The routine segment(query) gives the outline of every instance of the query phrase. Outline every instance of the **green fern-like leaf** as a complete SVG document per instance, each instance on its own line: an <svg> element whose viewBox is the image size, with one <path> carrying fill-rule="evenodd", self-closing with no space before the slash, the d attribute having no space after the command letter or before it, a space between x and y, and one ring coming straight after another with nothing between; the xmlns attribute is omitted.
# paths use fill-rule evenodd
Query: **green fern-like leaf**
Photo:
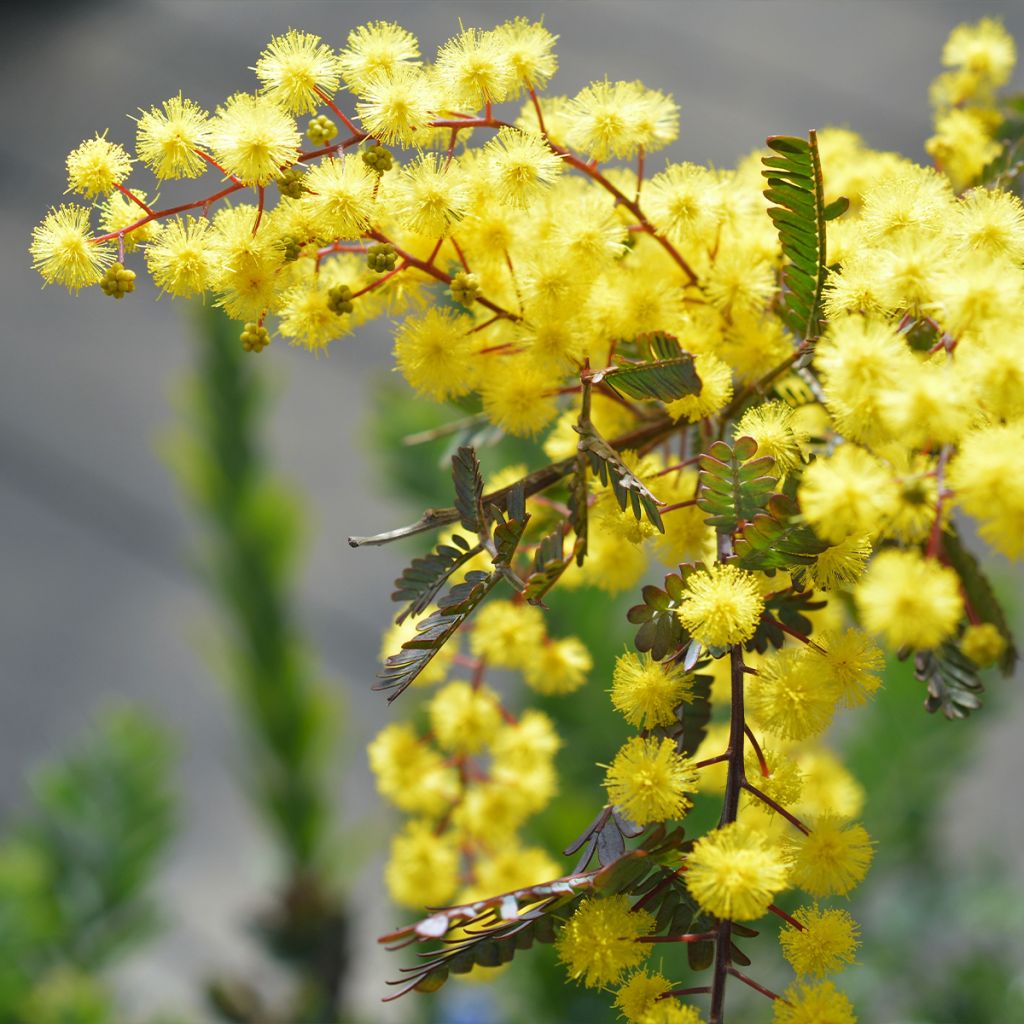
<svg viewBox="0 0 1024 1024"><path fill-rule="evenodd" d="M579 450L587 456L591 469L605 486L609 485L622 511L629 504L634 516L638 519L646 517L660 532L664 532L664 525L659 510L659 505L663 504L628 467L617 453L588 422L585 427L576 429L580 432Z"/></svg>
<svg viewBox="0 0 1024 1024"><path fill-rule="evenodd" d="M605 382L622 395L638 399L670 402L686 396L700 394L702 383L695 369L693 356L683 351L677 339L670 334L641 335L637 340L638 346L644 350L648 360L642 363L622 365L598 372L591 377L591 383Z"/></svg>
<svg viewBox="0 0 1024 1024"><path fill-rule="evenodd" d="M390 598L397 602L410 602L397 617L396 622L401 623L411 615L417 615L424 611L454 572L482 550L481 544L472 545L462 534L454 534L450 544L441 544L430 554L414 559L395 582L395 589Z"/></svg>
<svg viewBox="0 0 1024 1024"><path fill-rule="evenodd" d="M777 136L768 138L767 145L775 154L762 159L767 186L763 194L773 204L768 211L779 234L786 263L783 273L784 320L796 336L801 339L816 339L820 330L822 292L827 274L826 221L839 216L848 206L848 200L840 199L825 205L821 170L815 132L810 131L809 140L793 137Z"/></svg>
<svg viewBox="0 0 1024 1024"><path fill-rule="evenodd" d="M452 587L438 603L438 607L430 616L418 623L416 636L405 642L399 652L388 657L373 690L390 691L387 699L390 704L410 685L485 598L502 576L497 570L490 573L471 571L466 574L464 581Z"/></svg>
<svg viewBox="0 0 1024 1024"><path fill-rule="evenodd" d="M778 494L771 497L765 512L759 513L744 525L735 545L738 566L750 570L800 570L813 563L818 555L829 546L820 540L809 526L795 519L796 504L786 496Z"/></svg>
<svg viewBox="0 0 1024 1024"><path fill-rule="evenodd" d="M682 648L689 638L674 612L681 603L684 588L682 575L669 574L665 576L664 589L651 585L644 586L641 593L643 602L630 608L627 613L627 621L639 627L634 643L638 651L651 654L654 660L659 661Z"/></svg>
<svg viewBox="0 0 1024 1024"><path fill-rule="evenodd" d="M716 441L707 453L701 455L699 461L699 485L697 506L710 515L706 523L715 527L720 532L734 532L742 520L751 520L764 508L775 491L777 478L768 474L775 462L768 456L755 458L757 443L751 437L741 437L731 446L725 441Z"/></svg>
<svg viewBox="0 0 1024 1024"><path fill-rule="evenodd" d="M464 529L473 533L479 533L485 524L482 499L483 493L483 480L479 462L473 448L462 446L452 457L452 472L455 491L455 506Z"/></svg>
<svg viewBox="0 0 1024 1024"><path fill-rule="evenodd" d="M983 705L980 696L984 688L979 676L977 666L959 651L955 643L947 642L935 650L918 652L915 657L915 673L918 679L926 683L927 691L925 706L929 712L941 711L946 718L952 720L963 719Z"/></svg>

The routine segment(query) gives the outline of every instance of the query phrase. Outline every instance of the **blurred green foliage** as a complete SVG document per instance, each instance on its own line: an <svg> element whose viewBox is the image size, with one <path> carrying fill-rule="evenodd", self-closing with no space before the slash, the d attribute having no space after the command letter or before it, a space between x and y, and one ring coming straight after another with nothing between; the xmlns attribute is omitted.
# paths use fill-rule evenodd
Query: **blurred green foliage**
<svg viewBox="0 0 1024 1024"><path fill-rule="evenodd" d="M32 782L32 805L0 841L0 1020L29 1024L110 1024L117 1020L111 995L100 973L151 934L158 920L147 889L175 828L176 810L170 787L171 743L165 730L141 711L123 708L107 712L75 750L40 770Z"/></svg>

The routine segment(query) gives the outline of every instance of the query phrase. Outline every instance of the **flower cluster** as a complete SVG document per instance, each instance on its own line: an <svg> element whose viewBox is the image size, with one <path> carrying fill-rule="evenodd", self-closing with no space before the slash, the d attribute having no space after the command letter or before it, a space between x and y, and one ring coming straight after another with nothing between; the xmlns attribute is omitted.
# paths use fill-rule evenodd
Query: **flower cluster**
<svg viewBox="0 0 1024 1024"><path fill-rule="evenodd" d="M426 524L462 522L465 534L443 536L428 583L422 565L409 579L433 598L449 578L454 589L428 620L395 626L385 639L387 671L417 685L444 683L426 702L424 728L391 723L369 745L380 793L410 817L393 843L386 878L395 901L414 908L510 894L497 921L456 914L449 937L465 970L481 934L517 921L516 889L538 917L547 914L569 977L590 987L611 987L627 1021L692 1023L703 1019L660 971L641 967L658 941L713 946L711 984L686 986L686 994L710 993L712 1021L722 1021L725 981L740 977L732 951L743 922L782 916L781 949L798 980L773 1002L776 1024L855 1020L849 1001L825 978L852 962L860 932L846 911L817 902L850 893L870 868L874 844L857 822L863 793L822 739L838 710L863 705L878 688L883 651L914 652L932 704L959 714L974 669L1014 658L1005 620L959 537L956 517L973 517L983 538L1012 558L1024 552L1024 485L1015 463L1024 435L1024 377L1017 354L1024 290L1024 205L986 170L1001 154L999 93L1015 63L1013 40L991 19L953 31L934 90L933 168L871 149L845 128L776 143L726 170L675 162L650 175L646 158L677 138L679 111L671 95L635 82L596 81L571 97L544 92L557 67L552 33L520 17L489 31L466 27L425 64L412 34L384 20L352 30L343 49L295 29L273 39L256 62L257 89L232 95L212 115L180 94L140 115L134 153L98 134L67 157L69 190L95 203L54 208L35 232L30 250L44 281L125 296L134 285L129 255L171 296L207 295L242 324L246 350L261 351L273 333L317 353L381 312L395 318L395 368L423 400L460 403L495 432L534 440L539 468L507 467L475 503ZM541 607L548 589L590 587L614 594L640 587L652 561L670 572L629 614L638 642L614 667L610 701L633 731L605 768L608 800L586 850L600 858L538 894L537 884L564 874L542 849L524 844L519 829L554 796L559 738L551 718L489 688L487 671L511 668L538 695L578 694L593 666L580 639L549 637ZM138 162L158 180L220 176L215 192L167 210L128 180ZM612 825L662 873L646 883L614 880ZM671 830L701 794L721 794L720 826L698 837ZM788 915L774 901L789 889L814 900ZM805 154L810 172L792 171L792 154ZM513 596L477 602L507 582Z"/></svg>

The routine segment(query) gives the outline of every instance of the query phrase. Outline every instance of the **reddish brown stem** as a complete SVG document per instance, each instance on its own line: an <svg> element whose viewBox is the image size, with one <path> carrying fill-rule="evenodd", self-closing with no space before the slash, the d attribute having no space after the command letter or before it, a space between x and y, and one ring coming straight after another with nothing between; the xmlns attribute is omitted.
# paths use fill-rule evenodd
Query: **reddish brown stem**
<svg viewBox="0 0 1024 1024"><path fill-rule="evenodd" d="M115 183L115 187L118 191L148 214L153 214L154 211L144 202L130 190L119 183Z"/></svg>
<svg viewBox="0 0 1024 1024"><path fill-rule="evenodd" d="M759 763L761 773L763 777L767 778L771 775L762 750L752 731L748 725L744 724L744 728L745 734L751 743Z"/></svg>
<svg viewBox="0 0 1024 1024"><path fill-rule="evenodd" d="M804 926L787 913L774 904L770 904L768 910L796 929L801 931L805 930Z"/></svg>
<svg viewBox="0 0 1024 1024"><path fill-rule="evenodd" d="M701 933L689 933L673 936L643 936L636 939L637 942L649 944L672 943L688 943L714 941L717 937L717 931L710 931Z"/></svg>
<svg viewBox="0 0 1024 1024"><path fill-rule="evenodd" d="M314 86L315 91L318 95L335 115L340 119L353 134L358 133L358 130L353 123L340 109L334 102L329 95L318 86Z"/></svg>
<svg viewBox="0 0 1024 1024"><path fill-rule="evenodd" d="M729 760L730 756L729 752L722 753L723 754L697 762L694 766L695 769L699 769L705 767L718 763Z"/></svg>
<svg viewBox="0 0 1024 1024"><path fill-rule="evenodd" d="M755 787L745 780L741 783L745 789L766 805L781 815L805 835L809 835L811 830L798 818L777 802Z"/></svg>
<svg viewBox="0 0 1024 1024"><path fill-rule="evenodd" d="M728 973L735 977L756 991L774 1001L781 999L779 995L775 993L733 967L729 967Z"/></svg>

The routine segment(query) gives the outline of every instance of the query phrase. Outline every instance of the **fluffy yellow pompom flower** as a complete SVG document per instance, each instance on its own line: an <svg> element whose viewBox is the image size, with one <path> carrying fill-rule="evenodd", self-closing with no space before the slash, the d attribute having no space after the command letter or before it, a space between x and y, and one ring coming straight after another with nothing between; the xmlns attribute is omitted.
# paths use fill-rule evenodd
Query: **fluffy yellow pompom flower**
<svg viewBox="0 0 1024 1024"><path fill-rule="evenodd" d="M819 458L804 470L799 491L799 500L802 511L820 537L832 544L837 544L853 535L862 536L875 536L895 513L898 495L895 481L883 463L864 449L852 444L843 444L829 459Z"/></svg>
<svg viewBox="0 0 1024 1024"><path fill-rule="evenodd" d="M440 401L467 393L470 389L467 379L466 367L472 356L472 342L469 334L471 319L448 309L431 308L421 316L412 316L403 321L395 336L395 353L396 367L415 390Z"/></svg>
<svg viewBox="0 0 1024 1024"><path fill-rule="evenodd" d="M682 817L693 804L686 793L696 791L698 776L691 760L676 752L674 741L667 739L633 737L621 748L607 771L604 785L608 789L610 801L638 825Z"/></svg>
<svg viewBox="0 0 1024 1024"><path fill-rule="evenodd" d="M490 601L476 614L474 627L470 636L470 649L475 656L486 659L491 666L505 668L519 668L529 663L531 649L538 648L545 640L545 625L542 612L535 606L527 604L517 604L507 601Z"/></svg>
<svg viewBox="0 0 1024 1024"><path fill-rule="evenodd" d="M694 365L701 382L701 391L695 395L688 395L666 404L666 410L671 417L695 422L718 411L732 398L733 392L732 372L728 364L710 353L700 353L695 356Z"/></svg>
<svg viewBox="0 0 1024 1024"><path fill-rule="evenodd" d="M687 859L686 886L703 911L717 918L741 921L754 920L764 915L777 893L786 887L787 870L781 854L770 846L763 836L734 823L712 831L697 841Z"/></svg>
<svg viewBox="0 0 1024 1024"><path fill-rule="evenodd" d="M798 467L803 461L803 451L808 439L807 432L799 427L795 419L795 411L786 402L770 401L750 408L736 424L736 437L749 436L757 442L759 456L768 455L773 458L779 473L784 474Z"/></svg>
<svg viewBox="0 0 1024 1024"><path fill-rule="evenodd" d="M873 857L872 841L863 826L845 824L833 815L827 813L816 820L809 835L789 836L786 843L786 856L790 865L790 881L811 895L818 898L833 894L845 895L864 879Z"/></svg>
<svg viewBox="0 0 1024 1024"><path fill-rule="evenodd" d="M660 725L667 725L676 720L675 709L692 696L693 678L678 663L664 664L654 661L650 654L627 653L617 658L613 674L611 696L613 706L621 713L629 724L639 728L647 729Z"/></svg>
<svg viewBox="0 0 1024 1024"><path fill-rule="evenodd" d="M486 159L496 195L502 203L517 209L526 209L562 171L564 166L561 158L553 152L540 135L524 132L514 128L505 127L485 146L483 152Z"/></svg>
<svg viewBox="0 0 1024 1024"><path fill-rule="evenodd" d="M517 88L516 73L505 50L500 33L468 28L449 40L438 50L435 66L438 83L444 89L447 106L463 112L472 112L489 103L498 103L510 98Z"/></svg>
<svg viewBox="0 0 1024 1024"><path fill-rule="evenodd" d="M853 535L827 548L816 556L814 563L808 567L807 572L814 586L822 590L832 590L848 586L863 575L871 552L871 541L869 537Z"/></svg>
<svg viewBox="0 0 1024 1024"><path fill-rule="evenodd" d="M300 345L317 354L325 351L330 342L350 331L350 317L337 315L331 307L330 286L322 277L310 279L286 291L281 297L279 330L281 335L292 339L291 344Z"/></svg>
<svg viewBox="0 0 1024 1024"><path fill-rule="evenodd" d="M484 368L486 374L480 389L484 412L490 421L514 436L532 436L549 424L557 414L557 397L550 374L526 358L518 357L496 358Z"/></svg>
<svg viewBox="0 0 1024 1024"><path fill-rule="evenodd" d="M782 929L779 938L784 956L799 976L819 977L837 972L853 962L857 947L859 930L857 923L846 911L839 909L820 909L814 906L800 908L793 913L793 918L802 926L802 930L789 926Z"/></svg>
<svg viewBox="0 0 1024 1024"><path fill-rule="evenodd" d="M815 986L798 983L785 991L783 999L776 1000L773 1005L773 1024L858 1024L850 1000L829 981Z"/></svg>
<svg viewBox="0 0 1024 1024"><path fill-rule="evenodd" d="M1000 659L1006 650L1007 643L1004 637L997 627L993 623L970 624L964 631L960 644L962 652L980 667L987 667Z"/></svg>
<svg viewBox="0 0 1024 1024"><path fill-rule="evenodd" d="M137 204L118 192L114 192L107 197L101 207L100 228L105 233L112 233L121 231L145 217L145 213ZM159 220L153 220L123 235L124 252L132 252L142 243L150 242L161 231L162 225ZM147 201L146 193L138 189L133 189L133 194L143 202Z"/></svg>
<svg viewBox="0 0 1024 1024"><path fill-rule="evenodd" d="M968 248L992 257L1002 256L1019 263L1024 257L1024 206L1018 196L1007 192L985 189L972 189L957 203L956 216L952 224L954 236Z"/></svg>
<svg viewBox="0 0 1024 1024"><path fill-rule="evenodd" d="M558 640L549 640L537 648L532 648L525 652L525 663L523 669L524 680L530 688L543 695L564 695L575 692L586 683L588 674L594 665L589 650L578 637L566 637Z"/></svg>
<svg viewBox="0 0 1024 1024"><path fill-rule="evenodd" d="M750 711L765 730L784 739L802 740L821 733L831 722L838 697L838 690L824 679L820 666L813 661L813 653L804 648L787 647L765 656L759 663L757 676L751 684L748 703Z"/></svg>
<svg viewBox="0 0 1024 1024"><path fill-rule="evenodd" d="M915 550L885 550L875 558L866 575L855 590L855 598L862 622L869 632L881 634L893 650L906 646L919 649L932 649L953 634L962 613L962 602L956 572L932 559L925 559Z"/></svg>
<svg viewBox="0 0 1024 1024"><path fill-rule="evenodd" d="M263 86L264 94L289 112L299 114L315 111L322 101L320 93L333 94L338 87L340 79L339 60L333 50L317 35L290 29L286 34L273 37L261 53L254 70Z"/></svg>
<svg viewBox="0 0 1024 1024"><path fill-rule="evenodd" d="M453 223L458 221L466 211L468 191L456 164L447 165L443 155L435 153L425 153L417 160L403 168L393 185L393 198L397 214L408 229L416 233L434 236L445 235Z"/></svg>
<svg viewBox="0 0 1024 1024"><path fill-rule="evenodd" d="M810 648L810 663L822 674L825 685L838 695L841 702L848 707L860 706L877 691L882 682L877 674L884 664L882 652L872 640L860 630L850 628L844 633L829 630L814 639L823 653Z"/></svg>
<svg viewBox="0 0 1024 1024"><path fill-rule="evenodd" d="M418 42L414 35L395 23L377 21L355 28L349 32L346 46L339 55L339 64L346 83L352 92L361 95L366 86L380 76L386 77L391 75L404 63L418 64L420 53Z"/></svg>
<svg viewBox="0 0 1024 1024"><path fill-rule="evenodd" d="M701 1024L702 1019L696 1007L682 1005L675 998L659 999L660 994L671 990L672 984L659 973L650 973L641 970L633 973L618 991L614 1004L629 1024Z"/></svg>
<svg viewBox="0 0 1024 1024"><path fill-rule="evenodd" d="M132 161L126 150L119 144L109 142L103 134L82 143L67 156L68 191L77 192L89 198L108 194L130 174Z"/></svg>
<svg viewBox="0 0 1024 1024"><path fill-rule="evenodd" d="M431 130L424 127L431 117L432 102L427 76L418 65L398 64L390 74L379 74L368 81L362 88L356 110L364 131L384 144L411 146Z"/></svg>
<svg viewBox="0 0 1024 1024"><path fill-rule="evenodd" d="M841 820L851 820L860 814L865 801L864 789L835 756L824 748L804 748L797 756L797 761L802 777L801 797L792 809L800 818L815 817L829 812Z"/></svg>
<svg viewBox="0 0 1024 1024"><path fill-rule="evenodd" d="M174 218L166 222L156 241L146 247L145 255L147 266L155 284L169 294L176 296L189 296L201 293L208 287L213 269L210 247L211 227L206 219Z"/></svg>
<svg viewBox="0 0 1024 1024"><path fill-rule="evenodd" d="M477 754L492 739L502 725L501 707L496 692L485 686L475 688L467 682L457 681L448 684L434 695L429 704L428 709L431 728L439 746L447 751L463 754Z"/></svg>
<svg viewBox="0 0 1024 1024"><path fill-rule="evenodd" d="M136 151L140 160L144 162L158 179L194 178L202 174L209 166L194 150L208 147L210 134L208 113L194 101L184 98L180 93L162 103L162 109L154 106L137 120Z"/></svg>
<svg viewBox="0 0 1024 1024"><path fill-rule="evenodd" d="M567 967L570 977L588 987L599 988L618 981L623 972L642 963L650 954L650 945L634 941L652 932L655 924L654 916L643 910L632 911L628 897L617 895L605 898L588 897L578 907L573 916L563 927L555 943L559 958Z"/></svg>
<svg viewBox="0 0 1024 1024"><path fill-rule="evenodd" d="M680 621L694 639L707 646L721 648L746 641L755 633L764 605L756 580L751 573L731 565L713 565L709 569L691 574L686 582L687 588L677 614Z"/></svg>
<svg viewBox="0 0 1024 1024"><path fill-rule="evenodd" d="M584 151L592 160L603 161L612 156L628 158L636 152L638 142L631 118L631 105L634 98L634 90L630 82L595 82L581 90L572 100L568 142L571 147Z"/></svg>
<svg viewBox="0 0 1024 1024"><path fill-rule="evenodd" d="M34 228L29 251L33 258L33 266L41 275L46 283L58 283L72 290L97 283L114 258L114 250L109 246L91 243L89 212L85 207L64 204L58 208L51 209L41 224Z"/></svg>
<svg viewBox="0 0 1024 1024"><path fill-rule="evenodd" d="M553 51L557 36L552 34L539 22L530 22L526 17L518 17L497 27L493 32L501 49L512 68L516 81L536 90L545 87L557 69L557 59ZM518 87L512 94L518 94Z"/></svg>
<svg viewBox="0 0 1024 1024"><path fill-rule="evenodd" d="M983 113L972 109L955 108L944 113L935 120L935 133L925 142L925 149L934 159L937 165L950 179L956 189L963 189L975 183L979 175L990 162L1002 152L1002 145L992 137L989 118Z"/></svg>
<svg viewBox="0 0 1024 1024"><path fill-rule="evenodd" d="M347 156L343 158L322 160L305 175L303 183L309 191L300 201L325 237L336 238L355 238L368 225L373 207L376 176L358 157Z"/></svg>
<svg viewBox="0 0 1024 1024"><path fill-rule="evenodd" d="M210 144L214 155L224 169L247 185L265 185L279 174L282 168L293 163L299 151L300 137L294 121L269 97L236 92L220 107L210 124Z"/></svg>
<svg viewBox="0 0 1024 1024"><path fill-rule="evenodd" d="M651 177L644 190L644 206L652 222L673 241L685 245L699 244L716 229L722 217L722 188L712 171L707 168L689 163L670 163L665 170Z"/></svg>
<svg viewBox="0 0 1024 1024"><path fill-rule="evenodd" d="M446 764L441 754L423 743L409 724L394 723L385 727L368 746L369 765L375 776L379 792L399 809L437 819L450 810L460 791L458 776L454 768Z"/></svg>
<svg viewBox="0 0 1024 1024"><path fill-rule="evenodd" d="M392 899L399 905L415 909L445 905L454 894L458 886L459 853L456 836L451 833L437 835L431 822L414 820L407 823L401 832L392 840L390 856L385 871L385 881Z"/></svg>
<svg viewBox="0 0 1024 1024"><path fill-rule="evenodd" d="M983 79L992 87L998 87L1008 82L1016 61L1015 41L999 20L987 17L974 24L960 24L952 30L944 46L942 54L942 62L945 66L963 69Z"/></svg>

